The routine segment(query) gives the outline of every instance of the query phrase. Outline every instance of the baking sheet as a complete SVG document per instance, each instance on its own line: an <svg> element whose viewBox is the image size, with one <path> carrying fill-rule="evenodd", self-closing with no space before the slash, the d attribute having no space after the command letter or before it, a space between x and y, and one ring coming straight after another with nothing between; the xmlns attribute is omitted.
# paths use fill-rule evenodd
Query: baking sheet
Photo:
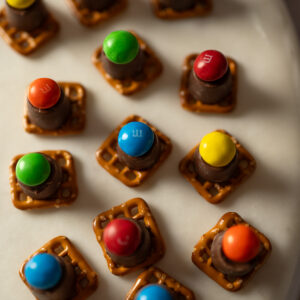
<svg viewBox="0 0 300 300"><path fill-rule="evenodd" d="M197 299L291 300L286 296L290 288L299 250L299 164L299 89L300 75L299 52L293 28L283 3L278 0L229 0L215 1L214 13L210 17L170 22L157 19L152 15L148 0L131 0L126 12L110 21L92 29L83 28L73 16L65 1L53 0L47 2L49 8L60 22L62 28L58 37L27 59L15 53L1 39L0 44L0 96L2 104L0 123L1 153L0 196L1 256L0 295L6 299L34 299L18 275L18 269L25 258L50 239L58 235L65 235L69 237L99 274L99 289L90 299L124 299L139 272L120 278L110 274L92 229L92 220L98 213L133 197L142 197L148 202L156 218L166 242L167 254L157 265L193 290ZM256 275L246 288L235 294L225 291L192 264L190 257L193 247L203 233L209 230L226 211L235 211L269 237L273 245L273 252L267 263ZM15 209L10 200L8 178L8 165L15 154L46 149L66 149L74 155L78 176L80 195L75 204L68 208L43 210L28 212ZM213 205L206 202L178 172L178 162L205 134L217 128L224 128L238 138L257 160L257 169L254 175L221 204ZM133 113L141 115L155 125L172 139L174 147L172 154L155 175L139 188L132 189L122 185L96 163L95 151L108 135L124 118ZM219 49L239 62L239 79L238 104L235 112L225 115L197 115L183 110L179 103L178 91L182 63L186 55L211 48ZM88 120L87 129L82 135L52 138L26 134L22 127L24 93L27 85L36 77L51 77L60 81L77 81L85 85L88 93L87 112ZM91 55L109 32L117 29L135 29L154 48L164 65L164 74L146 90L130 98L120 96L105 81L91 63Z"/></svg>

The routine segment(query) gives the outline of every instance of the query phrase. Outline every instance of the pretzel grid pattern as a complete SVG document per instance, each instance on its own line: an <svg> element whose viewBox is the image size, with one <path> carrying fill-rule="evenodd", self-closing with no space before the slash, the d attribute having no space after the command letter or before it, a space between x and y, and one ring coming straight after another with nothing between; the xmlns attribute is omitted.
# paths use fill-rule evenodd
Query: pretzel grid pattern
<svg viewBox="0 0 300 300"><path fill-rule="evenodd" d="M183 285L170 276L164 272L157 268L152 267L139 275L135 283L127 295L125 300L134 300L138 292L145 286L149 284L158 284L166 286L169 290L174 292L176 295L181 296L180 299L191 300L195 299L194 293Z"/></svg>
<svg viewBox="0 0 300 300"><path fill-rule="evenodd" d="M37 200L33 199L29 196L26 196L22 190L17 180L16 173L15 169L18 161L24 154L21 154L14 157L10 165L9 170L10 174L9 178L10 180L11 194L13 205L17 208L23 210L31 209L40 208L58 207L67 206L73 203L76 199L78 195L78 191L75 168L72 156L68 151L57 150L53 151L49 150L47 151L41 151L39 152L49 156L53 159L57 161L61 167L63 171L63 181L59 189L56 194L51 199L45 200Z"/></svg>
<svg viewBox="0 0 300 300"><path fill-rule="evenodd" d="M93 225L94 231L97 239L102 249L104 256L107 261L108 267L111 273L115 275L123 275L151 265L153 264L163 257L165 252L165 247L163 239L160 233L159 229L153 216L147 204L143 199L139 198L134 198L124 203L98 215L94 220ZM102 239L102 236L104 229L108 222L112 220L121 217L130 218L136 221L141 220L143 221L146 227L151 233L152 249L150 254L147 259L143 262L133 267L126 267L119 265L115 264L109 255L107 254L104 243Z"/></svg>
<svg viewBox="0 0 300 300"><path fill-rule="evenodd" d="M0 11L0 34L7 44L13 48L14 50L23 55L28 55L36 50L43 44L52 38L59 30L59 25L55 19L50 15L40 27L30 32L20 30L15 27L11 26L8 22L6 15L5 8Z"/></svg>
<svg viewBox="0 0 300 300"><path fill-rule="evenodd" d="M24 270L26 264L31 258L37 254L42 253L47 253L59 256L67 260L71 263L75 270L76 278L76 294L71 300L83 300L87 298L97 289L98 283L98 277L95 271L92 269L72 243L71 243L69 239L63 236L58 236L48 242L42 247L29 257L22 265L19 272L21 278L26 285L30 288L29 284L27 282L25 277Z"/></svg>
<svg viewBox="0 0 300 300"><path fill-rule="evenodd" d="M227 56L228 63L232 76L232 92L223 100L219 103L215 104L206 104L202 103L200 99L195 99L189 92L188 85L189 87L189 78L192 71L194 62L198 55L199 54L193 54L186 57L183 66L183 71L181 80L180 95L181 103L182 107L190 111L195 112L223 113L231 112L235 108L237 101L237 63L231 58Z"/></svg>
<svg viewBox="0 0 300 300"><path fill-rule="evenodd" d="M223 215L216 225L209 231L202 236L200 240L195 246L192 255L192 259L193 263L201 269L205 273L211 278L224 288L230 291L236 291L242 288L250 279L261 267L263 265L270 254L272 249L271 243L263 234L243 220L238 214L233 212L230 212ZM237 224L244 224L250 227L255 232L259 239L263 247L262 253L257 262L256 266L249 274L231 279L226 276L215 268L212 263L211 252L211 245L214 238L217 234Z"/></svg>
<svg viewBox="0 0 300 300"><path fill-rule="evenodd" d="M136 115L132 115L125 119L111 134L99 148L96 153L96 158L99 164L105 169L113 176L119 180L123 183L128 186L133 187L137 186L144 182L149 176L153 174L166 159L169 155L171 151L172 147L171 142L168 137L167 137L152 125L142 118ZM130 169L119 160L118 155L116 150L117 146L118 135L121 128L128 123L135 121L146 123L153 131L157 136L159 140L161 147L161 153L159 158L155 165L148 169L143 171L133 170Z"/></svg>
<svg viewBox="0 0 300 300"><path fill-rule="evenodd" d="M76 0L67 0L67 1L73 12L80 22L84 25L90 27L90 26L94 26L113 17L118 14L122 12L127 6L127 0L117 0L115 4L114 4L106 10L102 11L96 11L90 10L81 6L80 1Z"/></svg>
<svg viewBox="0 0 300 300"><path fill-rule="evenodd" d="M126 95L130 95L139 91L146 87L155 79L162 73L163 68L161 63L151 48L134 32L130 31L137 39L141 50L145 53L146 59L143 71L143 75L146 77L141 80L136 80L132 78L121 80L115 79L110 76L104 69L101 62L100 58L102 51L102 46L95 51L92 57L92 60L94 64L109 84L114 88L121 94Z"/></svg>
<svg viewBox="0 0 300 300"><path fill-rule="evenodd" d="M203 198L204 198L209 202L215 204L220 202L224 200L230 193L250 176L254 171L256 167L256 163L254 158L252 156L237 140L224 130L216 130L228 135L234 143L239 154L239 160L240 160L236 174L226 182L222 183L215 183L210 181L206 181L197 174L194 168L194 159L193 159L195 150L199 147L199 145L195 146L179 164L179 169L185 178L190 182Z"/></svg>
<svg viewBox="0 0 300 300"><path fill-rule="evenodd" d="M212 11L213 5L211 0L198 0L196 6L193 8L188 10L182 11L175 11L174 9L170 8L163 8L160 3L159 0L151 0L153 7L155 15L159 18L166 19L177 19L193 17L200 16L204 16L208 14Z"/></svg>
<svg viewBox="0 0 300 300"><path fill-rule="evenodd" d="M84 88L81 84L77 83L67 82L58 82L59 86L63 89L65 96L70 99L71 103L71 112L70 116L66 122L59 129L53 130L49 130L43 129L36 125L32 123L28 116L27 107L27 100L25 100L25 109L23 121L25 131L32 134L49 135L55 136L80 133L85 128L86 118L86 93Z"/></svg>

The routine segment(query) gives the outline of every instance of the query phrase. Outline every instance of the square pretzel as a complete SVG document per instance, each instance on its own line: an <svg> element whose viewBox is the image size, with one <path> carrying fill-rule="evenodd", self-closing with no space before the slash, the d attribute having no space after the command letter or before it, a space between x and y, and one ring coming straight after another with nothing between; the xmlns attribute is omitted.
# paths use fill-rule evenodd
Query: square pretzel
<svg viewBox="0 0 300 300"><path fill-rule="evenodd" d="M134 300L139 291L145 286L149 284L157 284L165 286L169 290L175 294L179 299L186 300L195 300L194 293L189 289L164 272L157 268L152 267L139 275L135 283L127 295L125 300Z"/></svg>
<svg viewBox="0 0 300 300"><path fill-rule="evenodd" d="M58 236L48 242L38 250L29 257L22 265L19 272L21 278L30 290L30 287L25 277L24 271L26 263L34 256L41 253L46 253L58 256L71 263L75 270L76 281L75 286L76 291L75 296L69 300L84 300L90 296L98 287L98 277L96 273L89 265L80 253L71 242L67 237L62 236Z"/></svg>
<svg viewBox="0 0 300 300"><path fill-rule="evenodd" d="M141 50L145 53L146 58L144 67L142 73L144 77L140 80L131 78L129 78L122 80L112 78L103 68L102 63L100 59L102 51L102 46L95 51L92 57L93 63L103 76L107 82L121 94L124 95L131 95L145 88L161 74L163 69L162 65L160 61L156 56L153 50L134 32L130 31L137 39Z"/></svg>
<svg viewBox="0 0 300 300"><path fill-rule="evenodd" d="M125 119L111 134L104 142L96 152L96 158L99 164L105 169L113 176L129 187L133 187L138 186L144 182L150 175L152 175L167 158L171 152L172 146L170 139L162 133L156 128L141 117L133 115ZM135 170L131 169L121 162L118 157L117 150L118 136L119 132L124 125L133 121L142 122L148 125L153 131L157 136L159 140L161 148L161 152L158 161L149 169L142 171Z"/></svg>
<svg viewBox="0 0 300 300"><path fill-rule="evenodd" d="M165 8L160 4L159 0L151 0L155 15L159 18L166 19L178 19L194 17L200 16L204 16L210 13L211 12L213 7L212 0L197 0L196 6L192 8L184 11L175 11L174 9L170 8Z"/></svg>
<svg viewBox="0 0 300 300"><path fill-rule="evenodd" d="M211 203L214 204L218 203L224 200L231 192L248 178L254 171L256 167L256 161L248 151L232 136L224 130L216 130L216 131L224 133L228 135L234 143L239 154L239 162L236 173L227 181L222 183L217 183L210 181L205 180L196 173L194 166L194 159L193 159L195 150L199 147L199 144L192 149L181 161L179 165L179 169L183 176L191 183L201 196Z"/></svg>
<svg viewBox="0 0 300 300"><path fill-rule="evenodd" d="M62 88L65 95L71 102L71 112L69 117L65 123L59 128L55 130L51 130L43 129L36 125L32 123L28 116L27 105L27 100L25 100L25 109L23 121L25 131L29 133L35 134L46 135L58 136L72 134L77 134L83 131L85 127L86 119L86 93L84 88L81 84L77 83L65 82L58 82L58 85Z"/></svg>
<svg viewBox="0 0 300 300"><path fill-rule="evenodd" d="M232 89L231 93L220 102L216 104L206 104L201 101L201 99L195 99L190 93L188 88L189 86L189 78L192 71L194 62L198 54L193 54L186 57L183 66L183 71L181 81L180 93L181 104L183 108L193 112L226 113L231 111L235 108L237 101L237 64L231 57L227 57L229 68L232 75Z"/></svg>
<svg viewBox="0 0 300 300"><path fill-rule="evenodd" d="M159 229L147 203L143 199L139 198L134 198L124 203L98 215L94 220L93 224L93 228L97 239L102 249L103 253L108 265L110 272L115 275L124 275L137 270L143 268L147 267L153 264L159 260L164 256L165 252L165 245L162 237L160 233ZM120 217L124 217L132 219L136 221L141 220L143 221L145 226L149 231L151 236L151 240L152 248L150 253L148 257L145 261L133 267L125 267L114 263L110 256L107 254L104 243L102 239L103 232L105 227L110 221Z"/></svg>
<svg viewBox="0 0 300 300"><path fill-rule="evenodd" d="M122 12L127 6L127 0L117 0L112 6L107 9L103 11L90 10L90 9L82 7L79 1L77 0L67 0L67 1L73 12L80 22L82 24L89 27L94 26L113 17L118 14Z"/></svg>
<svg viewBox="0 0 300 300"><path fill-rule="evenodd" d="M260 232L242 219L237 213L233 212L229 212L224 214L215 226L201 237L200 241L195 245L192 255L192 260L194 264L198 267L212 279L216 281L220 285L227 290L232 291L237 291L243 287L250 279L261 267L265 262L271 252L272 248L270 241ZM219 233L237 224L245 224L251 228L255 233L259 239L261 243L263 248L258 258L257 263L255 267L250 273L243 276L238 276L234 278L230 278L217 270L212 263L211 252L211 248L212 242L215 236Z"/></svg>
<svg viewBox="0 0 300 300"><path fill-rule="evenodd" d="M43 44L52 38L59 30L59 25L57 21L49 13L48 19L44 21L40 27L34 30L29 32L20 30L10 25L7 19L5 8L0 11L0 34L7 44L13 48L14 50L23 55L28 55L36 50Z"/></svg>
<svg viewBox="0 0 300 300"><path fill-rule="evenodd" d="M63 181L61 185L56 193L52 198L45 200L37 200L33 199L29 196L25 195L20 186L17 180L16 173L15 169L18 161L24 154L21 154L14 157L10 165L9 170L10 189L13 205L17 208L23 210L41 208L48 208L52 207L59 208L57 207L67 206L73 203L76 199L78 195L78 191L75 168L72 156L69 152L61 150L48 150L46 151L40 151L40 153L45 154L49 156L57 162L61 166L63 173Z"/></svg>

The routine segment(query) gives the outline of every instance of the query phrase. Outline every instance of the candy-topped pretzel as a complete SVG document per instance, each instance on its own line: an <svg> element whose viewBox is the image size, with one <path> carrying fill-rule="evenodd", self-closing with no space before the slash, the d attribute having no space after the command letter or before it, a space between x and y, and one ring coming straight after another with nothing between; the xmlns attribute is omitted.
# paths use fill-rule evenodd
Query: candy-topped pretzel
<svg viewBox="0 0 300 300"><path fill-rule="evenodd" d="M141 290L148 285L158 285L166 288L171 291L174 295L180 299L185 300L194 300L195 298L194 293L175 279L170 276L166 273L159 269L154 267L153 266L139 275L135 283L131 289L126 296L126 300L134 300Z"/></svg>
<svg viewBox="0 0 300 300"><path fill-rule="evenodd" d="M213 133L222 133L229 137L232 145L234 145L236 155L232 157L232 161L229 161L229 170L225 170L226 173L229 172L229 177L224 180L216 181L210 179L206 179L199 175L199 171L203 168L203 174L208 174L204 168L209 168L213 169L212 173L215 173L217 166L212 167L203 162L203 157L196 157L195 153L199 154L201 147L201 145L199 150L199 144L192 149L181 161L179 165L179 170L186 179L191 183L201 196L205 198L209 202L215 204L224 200L230 193L247 179L254 171L256 167L255 159L252 156L236 139L224 130L218 130ZM197 168L196 164L198 164L198 171L195 169ZM214 154L214 151L209 152Z"/></svg>
<svg viewBox="0 0 300 300"><path fill-rule="evenodd" d="M67 0L67 1L73 12L81 23L86 26L91 27L89 26L94 26L111 18L117 15L123 11L124 11L127 6L128 2L127 0L116 0L112 5L107 8L99 10L90 9L90 8L84 6L80 1L76 0Z"/></svg>
<svg viewBox="0 0 300 300"><path fill-rule="evenodd" d="M32 288L28 281L34 281L40 282L45 278L34 278L33 276L37 265L33 266L35 268L30 273L26 270L26 266L35 256L42 254L49 254L55 258L62 259L61 263L65 262L68 267L67 271L69 271L71 276L75 276L74 285L68 287L72 290L68 292L72 294L70 300L84 300L90 296L97 288L98 284L98 277L96 273L89 265L80 253L66 236L58 236L48 242L24 261L19 272L21 278L28 288L34 292L37 290ZM47 278L53 282L53 278L57 274L52 274L51 278ZM40 267L44 267L42 265L43 260L40 260ZM63 272L62 277L66 276L65 272ZM68 277L64 279L68 282ZM71 284L67 282L67 284Z"/></svg>
<svg viewBox="0 0 300 300"><path fill-rule="evenodd" d="M154 218L146 202L140 198L134 198L124 203L98 215L94 220L93 226L96 237L101 247L109 269L114 275L123 275L151 265L153 264L163 257L165 250L164 242ZM136 224L140 224L149 235L150 232L150 241L144 239L143 244L148 243L150 243L150 247L149 251L144 249L142 251L148 251L148 256L145 257L144 260L135 265L134 263L129 262L130 266L125 266L115 262L113 259L115 257L119 259L121 255L120 251L120 247L126 245L125 241L120 245L120 242L116 245L113 240L117 238L117 242L121 237L110 237L106 238L104 235L107 227L113 222L120 219L124 220L131 220ZM117 251L113 251L113 242L117 248ZM112 231L118 231L119 226ZM133 245L128 245L131 250ZM139 257L144 253L138 253ZM139 247L144 247L141 244ZM125 263L128 263L127 258ZM125 240L127 235L125 234ZM112 258L112 253L114 254Z"/></svg>
<svg viewBox="0 0 300 300"><path fill-rule="evenodd" d="M210 230L202 236L198 243L195 246L192 255L192 260L200 269L224 288L230 291L236 291L242 288L261 267L265 262L271 252L272 247L270 242L264 235L241 218L237 213L230 212L223 215L216 225ZM251 267L245 275L227 275L221 272L213 265L212 252L212 246L217 235L227 231L230 228L232 228L237 225L245 225L246 228L250 228L258 240L261 245L261 247L258 254L256 251L255 265ZM241 269L249 266L242 264L237 271L241 272ZM230 268L236 268L234 263L231 263ZM234 241L234 237L230 237L229 243ZM245 248L249 253L250 244ZM222 264L227 267L228 261ZM216 263L220 264L219 257ZM226 247L230 250L230 245ZM240 244L238 249L242 249ZM223 244L223 252L224 250L224 242ZM221 254L222 257L225 254Z"/></svg>
<svg viewBox="0 0 300 300"><path fill-rule="evenodd" d="M177 10L171 7L167 7L160 2L164 1L159 0L151 0L153 8L155 14L158 18L167 19L180 19L200 16L204 16L210 13L211 12L213 7L212 0L198 0L194 1L195 5L190 8ZM181 0L179 0L183 2L185 1ZM168 2L169 1L165 1L164 2Z"/></svg>

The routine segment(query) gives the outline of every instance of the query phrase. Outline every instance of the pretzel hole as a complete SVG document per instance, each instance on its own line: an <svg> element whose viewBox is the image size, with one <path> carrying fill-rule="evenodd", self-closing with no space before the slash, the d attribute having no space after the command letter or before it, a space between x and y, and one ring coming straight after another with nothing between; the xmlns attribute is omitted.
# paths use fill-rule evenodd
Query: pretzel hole
<svg viewBox="0 0 300 300"><path fill-rule="evenodd" d="M57 158L58 165L61 167L64 167L66 165L66 161L64 157L62 156L61 156Z"/></svg>
<svg viewBox="0 0 300 300"><path fill-rule="evenodd" d="M82 272L82 271L78 265L77 264L74 268L75 272L77 276L81 274Z"/></svg>
<svg viewBox="0 0 300 300"><path fill-rule="evenodd" d="M157 283L158 281L158 280L153 273L152 275L151 273L151 277L149 277L147 281L149 281L146 283Z"/></svg>
<svg viewBox="0 0 300 300"><path fill-rule="evenodd" d="M69 179L69 173L67 171L63 171L63 182L67 182Z"/></svg>
<svg viewBox="0 0 300 300"><path fill-rule="evenodd" d="M106 162L107 160L107 162L111 160L112 156L109 152L105 151L104 151L101 156Z"/></svg>
<svg viewBox="0 0 300 300"><path fill-rule="evenodd" d="M53 251L58 255L64 251L64 249L60 244L58 245L55 247L54 247Z"/></svg>
<svg viewBox="0 0 300 300"><path fill-rule="evenodd" d="M71 192L70 188L64 188L62 192L63 199L64 198L69 198L71 196Z"/></svg>
<svg viewBox="0 0 300 300"><path fill-rule="evenodd" d="M204 263L205 262L209 259L209 256L210 258L209 254L208 254L206 249L204 248L200 250L199 255L201 257Z"/></svg>
<svg viewBox="0 0 300 300"><path fill-rule="evenodd" d="M16 32L12 35L12 38L15 40L17 40L21 38L21 33L18 31Z"/></svg>
<svg viewBox="0 0 300 300"><path fill-rule="evenodd" d="M189 161L187 165L187 169L189 172L190 173L194 173L195 172L194 169L194 165L192 161Z"/></svg>
<svg viewBox="0 0 300 300"><path fill-rule="evenodd" d="M125 173L125 175L128 179L132 181L136 179L137 177L135 173L133 172L135 171L130 170L129 171Z"/></svg>
<svg viewBox="0 0 300 300"><path fill-rule="evenodd" d="M74 114L78 112L79 110L79 105L78 107L76 99L69 98L72 100L73 100L72 103L72 113Z"/></svg>
<svg viewBox="0 0 300 300"><path fill-rule="evenodd" d="M79 282L80 287L83 289L84 289L88 286L89 282L87 278L85 277L83 277Z"/></svg>
<svg viewBox="0 0 300 300"><path fill-rule="evenodd" d="M114 165L119 171L120 173L125 167L125 165L120 162L121 161L116 161L114 164Z"/></svg>
<svg viewBox="0 0 300 300"><path fill-rule="evenodd" d="M232 219L228 220L227 224L226 222L226 227L229 228L237 224L237 223L233 217Z"/></svg>
<svg viewBox="0 0 300 300"><path fill-rule="evenodd" d="M110 144L110 147L114 150L118 149L117 148L117 144L118 144L117 140L114 139Z"/></svg>
<svg viewBox="0 0 300 300"><path fill-rule="evenodd" d="M124 218L127 217L123 214L125 213L120 213L116 215L115 214L115 218Z"/></svg>
<svg viewBox="0 0 300 300"><path fill-rule="evenodd" d="M110 221L110 220L107 219L107 220L100 222L100 228L103 229L105 228Z"/></svg>
<svg viewBox="0 0 300 300"><path fill-rule="evenodd" d="M63 256L63 259L68 262L71 263L72 263L72 260L68 254L67 254Z"/></svg>
<svg viewBox="0 0 300 300"><path fill-rule="evenodd" d="M69 90L69 97L72 99L76 99L78 96L78 92L76 88L74 87L70 87Z"/></svg>
<svg viewBox="0 0 300 300"><path fill-rule="evenodd" d="M25 194L26 193L20 192L19 195L19 201L23 201L22 202L26 201L27 197Z"/></svg>
<svg viewBox="0 0 300 300"><path fill-rule="evenodd" d="M206 245L210 250L211 248L211 247L213 240L212 239L208 239L206 243Z"/></svg>
<svg viewBox="0 0 300 300"><path fill-rule="evenodd" d="M130 208L130 213L132 217L136 216L139 212L138 207L137 205Z"/></svg>
<svg viewBox="0 0 300 300"><path fill-rule="evenodd" d="M239 166L242 170L246 169L249 165L249 164L247 160L241 160L239 164Z"/></svg>
<svg viewBox="0 0 300 300"><path fill-rule="evenodd" d="M28 41L24 40L26 41L22 41L20 44L21 47L24 48L28 48L29 44Z"/></svg>
<svg viewBox="0 0 300 300"><path fill-rule="evenodd" d="M191 59L190 59L188 63L189 67L193 69L194 64L195 60L195 58Z"/></svg>
<svg viewBox="0 0 300 300"><path fill-rule="evenodd" d="M216 196L219 192L217 188L214 186L212 187L207 191L213 196Z"/></svg>

